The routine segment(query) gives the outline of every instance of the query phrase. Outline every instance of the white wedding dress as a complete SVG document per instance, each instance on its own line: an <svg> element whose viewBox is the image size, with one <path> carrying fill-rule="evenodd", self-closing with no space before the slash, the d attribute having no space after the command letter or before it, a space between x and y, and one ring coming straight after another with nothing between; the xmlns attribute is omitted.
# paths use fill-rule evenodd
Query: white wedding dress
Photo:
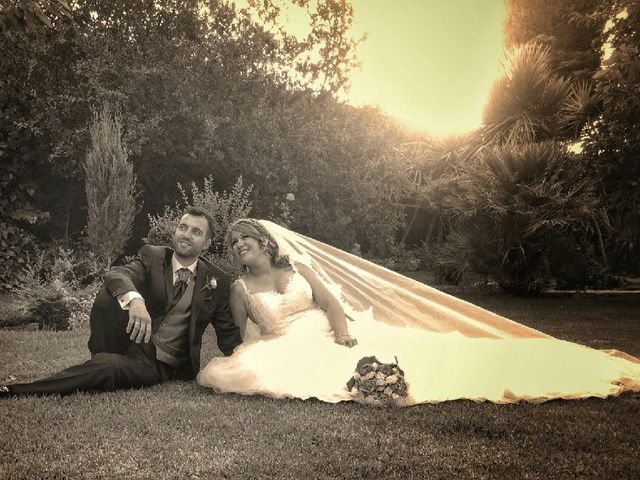
<svg viewBox="0 0 640 480"><path fill-rule="evenodd" d="M333 403L353 399L346 387L360 357L375 356L382 362L393 362L396 357L409 385L409 404L437 402L458 399L510 403L522 400L535 402L559 398L568 399L617 395L627 390L640 390L640 365L635 358L613 351L607 352L556 339L410 280L342 252L266 222L279 244L299 260L312 267L334 289L352 320L348 322L350 333L359 341L357 346L349 348L336 344L325 312L314 303L311 288L303 276L294 270L283 292L249 292L241 279L249 300L250 318L258 325L261 335L247 340L229 357L215 357L198 375L198 382L217 391L244 394L260 394L278 398L314 398ZM361 307L367 301L369 309L354 309L354 303ZM409 286L385 285L407 281ZM342 264L336 253L347 259L347 264ZM399 312L403 322L392 316ZM363 291L372 294L368 302ZM335 271L344 267L347 273Z"/></svg>

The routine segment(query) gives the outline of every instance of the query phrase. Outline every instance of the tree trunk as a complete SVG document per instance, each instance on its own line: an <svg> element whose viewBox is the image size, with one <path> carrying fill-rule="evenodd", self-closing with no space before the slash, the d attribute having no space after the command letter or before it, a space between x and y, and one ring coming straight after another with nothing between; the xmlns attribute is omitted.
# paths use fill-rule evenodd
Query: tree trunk
<svg viewBox="0 0 640 480"><path fill-rule="evenodd" d="M414 224L417 217L418 209L420 207L414 207L414 209L412 217L408 225L405 230L404 234L401 240L400 244L404 246L406 243L407 238Z"/></svg>
<svg viewBox="0 0 640 480"><path fill-rule="evenodd" d="M71 192L68 188L66 194L65 217L65 223L64 240L65 248L69 248L70 241L69 237L69 233L71 202Z"/></svg>
<svg viewBox="0 0 640 480"><path fill-rule="evenodd" d="M597 221L594 218L594 223L597 234L600 251L604 262L604 265L605 269L608 269L608 260L605 249L603 241L602 234Z"/></svg>

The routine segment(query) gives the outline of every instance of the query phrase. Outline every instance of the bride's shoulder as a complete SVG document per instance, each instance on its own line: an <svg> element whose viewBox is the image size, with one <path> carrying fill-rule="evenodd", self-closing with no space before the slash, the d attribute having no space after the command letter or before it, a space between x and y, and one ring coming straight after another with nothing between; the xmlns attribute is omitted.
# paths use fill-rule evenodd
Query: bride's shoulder
<svg viewBox="0 0 640 480"><path fill-rule="evenodd" d="M231 284L230 289L230 295L237 296L244 296L247 294L248 290L243 277L239 277Z"/></svg>

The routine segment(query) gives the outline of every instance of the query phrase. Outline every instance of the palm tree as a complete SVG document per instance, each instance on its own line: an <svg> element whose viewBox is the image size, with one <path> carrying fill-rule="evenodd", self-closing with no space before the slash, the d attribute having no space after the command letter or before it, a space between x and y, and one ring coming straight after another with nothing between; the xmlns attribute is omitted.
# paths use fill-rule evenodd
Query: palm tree
<svg viewBox="0 0 640 480"><path fill-rule="evenodd" d="M66 0L43 0L39 2L34 1L16 0L10 0L0 11L0 31L6 36L16 33L22 33L34 31L44 26L53 28L55 22L65 17L71 19L72 10Z"/></svg>
<svg viewBox="0 0 640 480"><path fill-rule="evenodd" d="M591 236L599 234L603 219L594 179L576 156L568 152L567 144L575 139L592 113L594 101L590 88L583 84L574 87L570 81L554 74L551 68L549 48L531 43L511 52L510 69L494 86L484 116L484 125L477 133L481 146L472 150L473 154L461 164L456 177L442 197L440 203L443 214L451 227L436 262L454 278L471 271L485 275L495 280L505 289L515 293L534 293L540 290L562 266L569 252L581 252L585 255L572 255L575 262L584 263L593 269L593 257L590 247ZM568 253L554 261L560 248Z"/></svg>
<svg viewBox="0 0 640 480"><path fill-rule="evenodd" d="M494 279L504 290L520 294L537 293L562 266L554 261L558 249L577 247L573 237L589 238L598 222L599 202L595 182L572 154L566 152L562 144L552 141L515 146L511 145L494 146L481 152L473 163L466 164L462 175L443 200L443 209L453 225L444 247L439 253L437 263L455 277L472 271Z"/></svg>
<svg viewBox="0 0 640 480"><path fill-rule="evenodd" d="M538 142L549 140L573 140L579 135L583 125L597 114L598 97L594 93L590 84L583 82L574 85L567 79L554 74L551 65L550 48L536 43L527 43L519 48L510 50L507 57L510 67L507 73L495 83L490 94L488 105L484 113L482 135L485 143L502 144L520 144Z"/></svg>

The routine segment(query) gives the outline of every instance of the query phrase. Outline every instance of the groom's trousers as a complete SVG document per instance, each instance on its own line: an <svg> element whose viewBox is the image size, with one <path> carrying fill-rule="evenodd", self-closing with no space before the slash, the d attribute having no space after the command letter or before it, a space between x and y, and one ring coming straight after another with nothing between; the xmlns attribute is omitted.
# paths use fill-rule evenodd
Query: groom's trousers
<svg viewBox="0 0 640 480"><path fill-rule="evenodd" d="M131 343L126 329L128 322L128 311L122 309L116 299L109 293L107 289L103 286L98 293L92 307L90 315L90 338L88 342L88 346L92 355L103 353L118 353L122 354L126 353Z"/></svg>
<svg viewBox="0 0 640 480"><path fill-rule="evenodd" d="M175 376L175 369L155 359L155 346L151 343L131 343L126 354L100 353L93 355L91 359L81 364L70 367L52 376L29 383L8 385L10 394L18 395L25 394L69 394L81 391L107 391L148 386L166 381Z"/></svg>

